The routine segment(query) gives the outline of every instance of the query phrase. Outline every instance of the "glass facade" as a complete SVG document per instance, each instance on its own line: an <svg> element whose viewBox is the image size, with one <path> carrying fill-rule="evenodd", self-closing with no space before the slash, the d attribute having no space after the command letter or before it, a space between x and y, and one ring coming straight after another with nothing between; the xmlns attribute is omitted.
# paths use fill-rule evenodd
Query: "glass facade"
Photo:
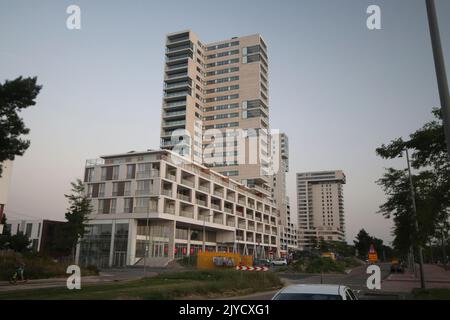
<svg viewBox="0 0 450 320"><path fill-rule="evenodd" d="M108 267L109 263L112 229L112 224L98 224L96 225L88 225L86 228L86 233L81 241L80 246L79 264L83 266L95 265L101 268Z"/></svg>

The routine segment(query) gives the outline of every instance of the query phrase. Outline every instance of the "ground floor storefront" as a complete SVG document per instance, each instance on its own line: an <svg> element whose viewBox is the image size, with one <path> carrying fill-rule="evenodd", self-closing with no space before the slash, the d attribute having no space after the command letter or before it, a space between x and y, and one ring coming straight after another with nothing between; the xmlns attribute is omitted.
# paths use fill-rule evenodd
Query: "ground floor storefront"
<svg viewBox="0 0 450 320"><path fill-rule="evenodd" d="M100 268L115 267L121 267L146 263L157 266L163 266L172 260L196 255L204 250L210 252L227 252L240 253L244 255L252 255L256 258L274 258L279 256L279 251L276 245L246 242L236 240L236 230L225 230L172 220L158 219L116 219L114 220L95 220L90 222L86 229L86 233L77 248L77 261L79 265L85 266L94 265Z"/></svg>

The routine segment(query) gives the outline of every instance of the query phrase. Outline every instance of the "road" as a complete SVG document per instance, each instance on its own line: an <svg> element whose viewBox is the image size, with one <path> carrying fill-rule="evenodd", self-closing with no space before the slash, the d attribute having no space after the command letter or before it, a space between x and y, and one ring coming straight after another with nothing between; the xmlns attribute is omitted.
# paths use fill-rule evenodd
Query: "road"
<svg viewBox="0 0 450 320"><path fill-rule="evenodd" d="M393 293L389 293L381 291L374 292L367 289L366 282L369 275L366 272L366 266L354 268L349 274L323 274L325 275L316 274L312 275L308 274L280 273L280 276L285 284L285 285L298 284L338 284L347 286L356 291L359 291L359 298L362 300L374 300L378 299L387 300L405 299L405 296ZM270 300L277 291L269 291L250 295L238 298L244 300ZM381 280L385 279L389 274L390 264L380 264L381 272Z"/></svg>

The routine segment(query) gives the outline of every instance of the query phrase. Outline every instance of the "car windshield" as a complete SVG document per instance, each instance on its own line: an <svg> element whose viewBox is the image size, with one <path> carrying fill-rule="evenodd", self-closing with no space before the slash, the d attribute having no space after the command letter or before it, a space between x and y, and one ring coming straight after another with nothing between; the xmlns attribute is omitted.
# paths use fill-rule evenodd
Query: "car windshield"
<svg viewBox="0 0 450 320"><path fill-rule="evenodd" d="M300 293L280 293L273 299L276 300L342 300L342 297L339 295L316 294Z"/></svg>

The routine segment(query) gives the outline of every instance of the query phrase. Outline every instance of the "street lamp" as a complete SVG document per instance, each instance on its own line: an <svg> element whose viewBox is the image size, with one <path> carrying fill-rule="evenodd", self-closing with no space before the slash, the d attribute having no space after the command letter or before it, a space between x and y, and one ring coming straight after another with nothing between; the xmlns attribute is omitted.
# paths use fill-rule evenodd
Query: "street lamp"
<svg viewBox="0 0 450 320"><path fill-rule="evenodd" d="M430 33L436 72L441 106L441 114L442 116L447 145L447 151L450 158L450 102L449 89L442 46L441 42L436 10L435 1L433 0L426 0L427 11Z"/></svg>
<svg viewBox="0 0 450 320"><path fill-rule="evenodd" d="M415 226L415 230L418 237L419 231L417 213L417 211L415 199L415 194L413 182L411 173L411 169L409 157L409 153L407 148L405 148L407 162L409 178L410 187L410 191L412 200L412 208L413 218ZM423 265L423 253L422 246L418 240L417 244L419 259L420 274L421 288L425 290L425 283ZM414 265L414 260L413 263Z"/></svg>

